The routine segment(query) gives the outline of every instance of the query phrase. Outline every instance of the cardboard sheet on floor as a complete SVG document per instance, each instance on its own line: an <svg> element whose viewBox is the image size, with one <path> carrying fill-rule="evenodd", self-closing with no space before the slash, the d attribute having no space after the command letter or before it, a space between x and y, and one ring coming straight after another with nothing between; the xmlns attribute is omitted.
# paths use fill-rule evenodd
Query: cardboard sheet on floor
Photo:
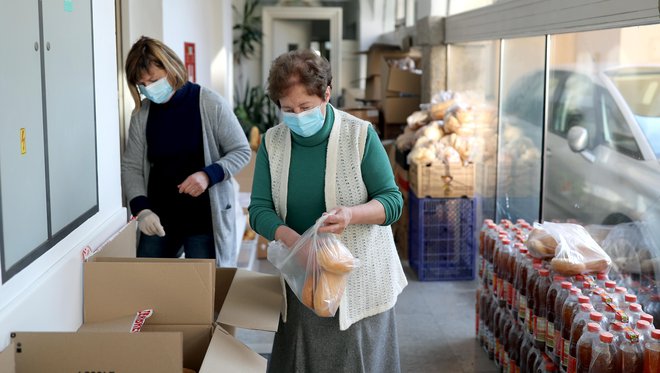
<svg viewBox="0 0 660 373"><path fill-rule="evenodd" d="M250 349L245 345L236 339L220 327L216 327L213 337L209 345L206 356L198 373L234 372L249 373L262 373L266 371L267 365L267 360L263 357ZM226 357L231 355L232 359Z"/></svg>
<svg viewBox="0 0 660 373"><path fill-rule="evenodd" d="M16 372L111 372L134 373L181 373L182 361L182 338L180 333L129 333L113 332L91 333L61 332L23 332L15 334L12 339L15 345Z"/></svg>
<svg viewBox="0 0 660 373"><path fill-rule="evenodd" d="M11 344L4 349L5 350L0 351L0 373L15 373L15 347L12 342Z"/></svg>

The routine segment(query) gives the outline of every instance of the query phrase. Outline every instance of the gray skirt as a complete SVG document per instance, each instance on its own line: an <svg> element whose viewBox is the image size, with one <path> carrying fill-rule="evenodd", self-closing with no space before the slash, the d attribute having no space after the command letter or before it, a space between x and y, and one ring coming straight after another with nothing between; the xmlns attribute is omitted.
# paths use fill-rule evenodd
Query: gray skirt
<svg viewBox="0 0 660 373"><path fill-rule="evenodd" d="M364 373L400 373L399 349L397 338L394 308L379 314L358 321L344 331L339 330L339 310L335 316L330 318L319 317L312 311L302 304L287 285L287 322L280 321L275 337L271 357L268 364L268 373L286 373L297 372L320 373L329 372Z"/></svg>

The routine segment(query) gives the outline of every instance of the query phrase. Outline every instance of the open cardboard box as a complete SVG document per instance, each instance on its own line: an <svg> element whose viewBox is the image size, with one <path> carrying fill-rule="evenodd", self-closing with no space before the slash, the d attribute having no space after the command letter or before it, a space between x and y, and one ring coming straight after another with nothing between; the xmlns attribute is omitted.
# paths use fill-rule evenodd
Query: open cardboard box
<svg viewBox="0 0 660 373"><path fill-rule="evenodd" d="M83 283L84 289L84 322L78 332L24 332L12 333L12 343L16 368L15 373L44 371L81 372L181 372L184 367L200 372L265 372L267 361L234 337L226 329L235 327L276 332L282 303L282 288L278 277L234 268L215 268L215 260L195 259L175 259L117 258L94 255L84 265ZM137 311L152 309L153 313L139 333L129 333Z"/></svg>

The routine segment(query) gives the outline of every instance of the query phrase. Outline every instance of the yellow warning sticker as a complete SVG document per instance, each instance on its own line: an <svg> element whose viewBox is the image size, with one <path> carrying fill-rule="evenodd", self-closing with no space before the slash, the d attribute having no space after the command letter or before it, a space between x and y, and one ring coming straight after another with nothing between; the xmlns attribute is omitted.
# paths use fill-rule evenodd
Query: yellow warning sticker
<svg viewBox="0 0 660 373"><path fill-rule="evenodd" d="M20 131L20 138L21 154L24 155L26 154L26 132L25 128L21 128Z"/></svg>

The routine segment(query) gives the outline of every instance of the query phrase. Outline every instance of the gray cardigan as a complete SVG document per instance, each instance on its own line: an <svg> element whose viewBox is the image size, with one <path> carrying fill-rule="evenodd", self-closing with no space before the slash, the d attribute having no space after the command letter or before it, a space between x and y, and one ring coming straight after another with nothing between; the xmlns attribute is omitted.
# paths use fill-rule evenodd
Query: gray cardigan
<svg viewBox="0 0 660 373"><path fill-rule="evenodd" d="M244 167L250 160L251 152L245 135L228 102L221 96L209 89L201 87L200 94L200 109L202 122L205 165L216 163L223 168L225 176L223 180L209 188L216 254L217 267L235 267L237 263L237 241L235 215L233 208L240 208L234 205L236 191L229 179ZM129 201L138 196L147 196L147 186L149 178L150 164L147 158L146 127L150 101L143 100L140 110L132 114L127 142L121 164L121 170L123 191Z"/></svg>

